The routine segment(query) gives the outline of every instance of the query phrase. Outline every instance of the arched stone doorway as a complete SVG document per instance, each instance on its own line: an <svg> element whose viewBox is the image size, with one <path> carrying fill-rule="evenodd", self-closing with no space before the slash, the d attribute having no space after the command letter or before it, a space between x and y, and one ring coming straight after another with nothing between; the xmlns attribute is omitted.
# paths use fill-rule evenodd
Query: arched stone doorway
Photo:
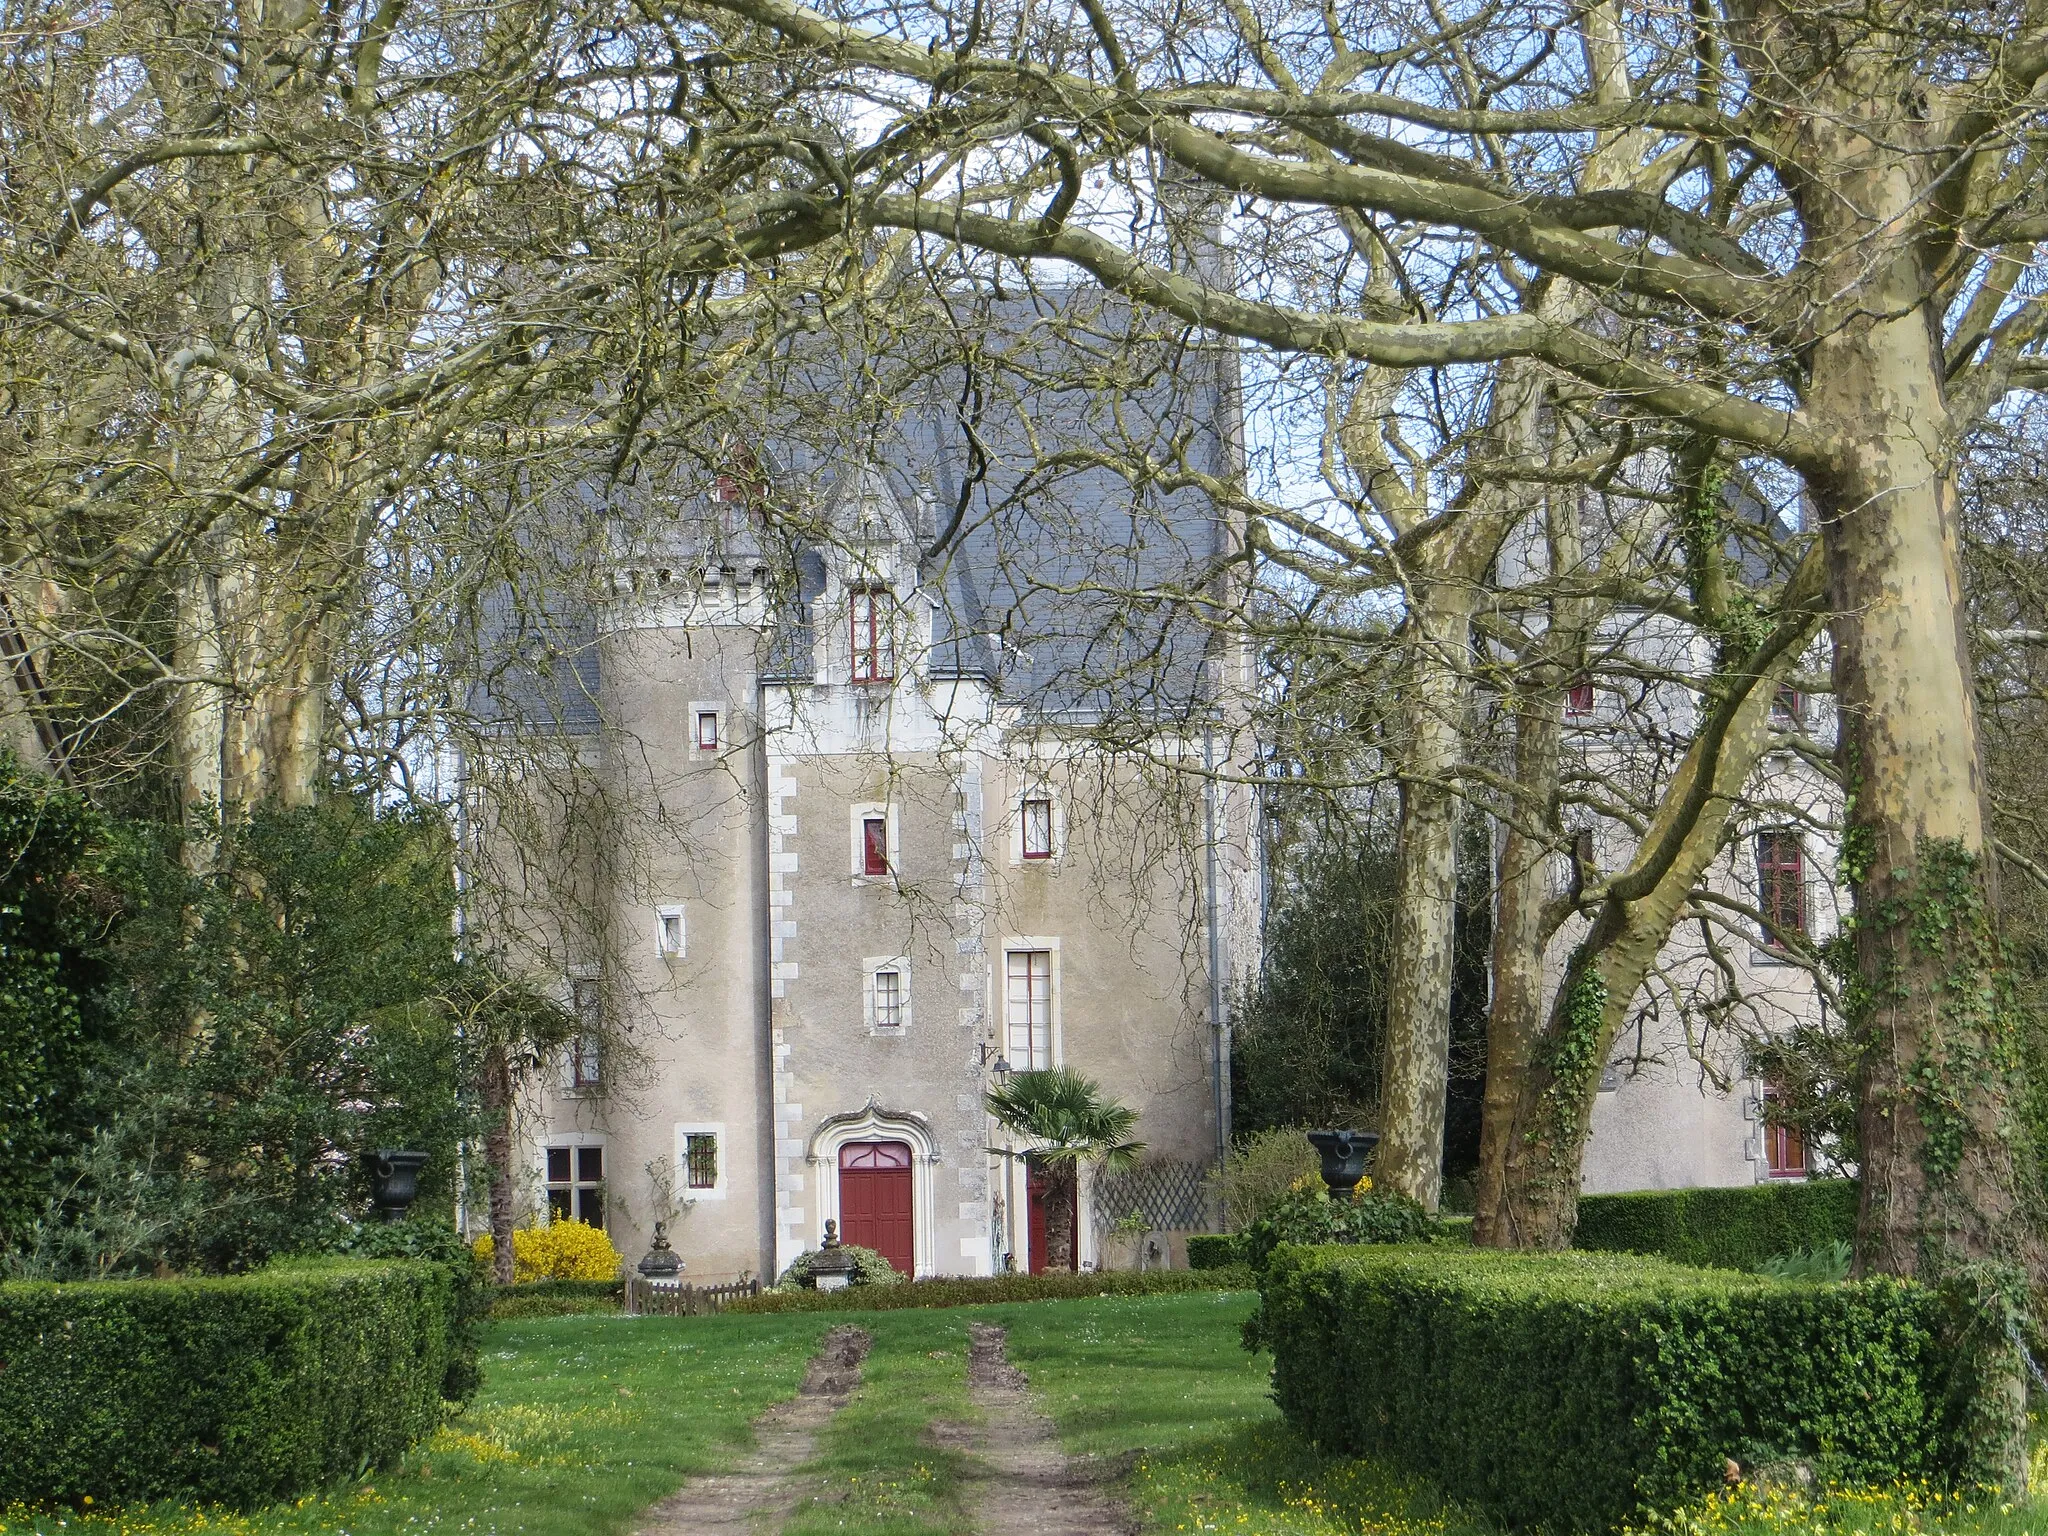
<svg viewBox="0 0 2048 1536"><path fill-rule="evenodd" d="M842 1149L855 1144L893 1143L909 1149L910 1265L906 1272L918 1278L938 1273L934 1167L939 1160L937 1142L925 1117L914 1112L888 1109L871 1100L863 1109L826 1117L813 1133L805 1151L816 1191L815 1224L808 1244L815 1247L825 1219L839 1222L844 1232ZM898 1194L902 1187L900 1170L874 1170L894 1174Z"/></svg>

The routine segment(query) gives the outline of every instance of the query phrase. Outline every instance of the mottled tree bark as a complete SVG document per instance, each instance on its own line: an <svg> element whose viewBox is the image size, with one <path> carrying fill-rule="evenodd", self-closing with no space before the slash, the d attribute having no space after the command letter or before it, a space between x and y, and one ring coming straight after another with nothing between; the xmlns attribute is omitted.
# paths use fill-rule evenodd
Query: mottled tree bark
<svg viewBox="0 0 2048 1536"><path fill-rule="evenodd" d="M1478 1246L1517 1246L1517 1201L1509 1183L1510 1147L1520 1094L1544 1026L1545 950L1548 936L1549 868L1558 837L1550 807L1529 806L1505 821L1496 864L1496 901L1492 961L1493 993L1488 1017L1486 1070L1473 1239ZM1537 786L1556 786L1560 769L1561 699L1556 689L1536 689L1518 698L1515 720L1515 778L1534 794Z"/></svg>
<svg viewBox="0 0 2048 1536"><path fill-rule="evenodd" d="M2033 1252L2017 1162L2029 1145L2019 1112L2024 1094L2016 1022L1998 983L1972 676L1964 633L1941 353L1922 302L1932 285L1910 246L1879 256L1893 270L1879 292L1895 295L1898 317L1865 311L1824 336L1815 349L1811 409L1842 436L1841 471L1820 486L1841 720L1839 759L1850 798L1842 861L1856 901L1856 978L1849 1021L1856 1038L1862 1191L1859 1266L1890 1273L1938 1275L1975 1259L2027 1260ZM1842 182L1840 196L1878 220L1899 216L1920 192L1899 168L1879 166Z"/></svg>
<svg viewBox="0 0 2048 1536"><path fill-rule="evenodd" d="M1467 705L1473 588L1461 579L1420 584L1410 617L1406 676L1400 712L1404 731L1393 960L1381 1089L1381 1131L1374 1170L1377 1185L1410 1196L1432 1210L1439 1205L1450 1042L1450 1002L1457 884L1456 841L1461 800L1455 779L1463 756L1463 716Z"/></svg>

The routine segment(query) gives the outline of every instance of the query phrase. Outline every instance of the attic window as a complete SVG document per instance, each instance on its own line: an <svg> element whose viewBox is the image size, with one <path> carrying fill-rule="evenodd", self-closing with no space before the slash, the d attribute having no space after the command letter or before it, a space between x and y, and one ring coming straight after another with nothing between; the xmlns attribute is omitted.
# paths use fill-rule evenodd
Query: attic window
<svg viewBox="0 0 2048 1536"><path fill-rule="evenodd" d="M861 589L850 593L851 681L856 683L889 681L893 679L895 662L893 646L894 596L885 590Z"/></svg>
<svg viewBox="0 0 2048 1536"><path fill-rule="evenodd" d="M765 492L765 481L760 469L758 457L745 444L735 444L726 452L724 467L714 478L713 499L720 504L750 504L759 500Z"/></svg>

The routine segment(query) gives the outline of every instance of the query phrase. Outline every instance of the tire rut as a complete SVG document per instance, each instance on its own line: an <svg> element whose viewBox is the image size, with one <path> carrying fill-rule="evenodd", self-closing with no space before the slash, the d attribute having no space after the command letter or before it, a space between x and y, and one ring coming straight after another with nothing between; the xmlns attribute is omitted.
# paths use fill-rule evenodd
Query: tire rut
<svg viewBox="0 0 2048 1536"><path fill-rule="evenodd" d="M726 1471L694 1479L646 1512L635 1536L699 1536L699 1532L750 1536L779 1528L810 1485L796 1470L814 1456L818 1433L861 1383L861 1367L873 1339L863 1328L841 1326L830 1331L809 1363L797 1397L770 1409L755 1421L756 1442L750 1453Z"/></svg>
<svg viewBox="0 0 2048 1536"><path fill-rule="evenodd" d="M1008 1360L1006 1329L976 1322L970 1325L969 1388L984 1421L967 1444L972 1456L965 1474L966 1498L980 1536L1103 1536L1107 1533L1135 1533L1136 1523L1106 1485L1117 1479L1121 1465L1065 1455L1051 1420L1031 1405L1026 1375ZM940 1443L953 1438L942 1431Z"/></svg>

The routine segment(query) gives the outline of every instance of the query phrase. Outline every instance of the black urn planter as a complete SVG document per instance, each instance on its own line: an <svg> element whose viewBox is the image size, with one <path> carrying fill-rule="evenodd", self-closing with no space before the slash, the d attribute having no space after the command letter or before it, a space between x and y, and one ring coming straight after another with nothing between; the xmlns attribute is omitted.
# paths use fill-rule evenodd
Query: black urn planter
<svg viewBox="0 0 2048 1536"><path fill-rule="evenodd" d="M420 1170L428 1160L427 1153L405 1150L381 1149L362 1153L362 1159L370 1175L373 1210L387 1222L402 1221L418 1195Z"/></svg>
<svg viewBox="0 0 2048 1536"><path fill-rule="evenodd" d="M1330 1129L1306 1132L1307 1138L1321 1155L1321 1174L1332 1197L1342 1196L1349 1197L1365 1174L1367 1158L1381 1138L1377 1132Z"/></svg>

